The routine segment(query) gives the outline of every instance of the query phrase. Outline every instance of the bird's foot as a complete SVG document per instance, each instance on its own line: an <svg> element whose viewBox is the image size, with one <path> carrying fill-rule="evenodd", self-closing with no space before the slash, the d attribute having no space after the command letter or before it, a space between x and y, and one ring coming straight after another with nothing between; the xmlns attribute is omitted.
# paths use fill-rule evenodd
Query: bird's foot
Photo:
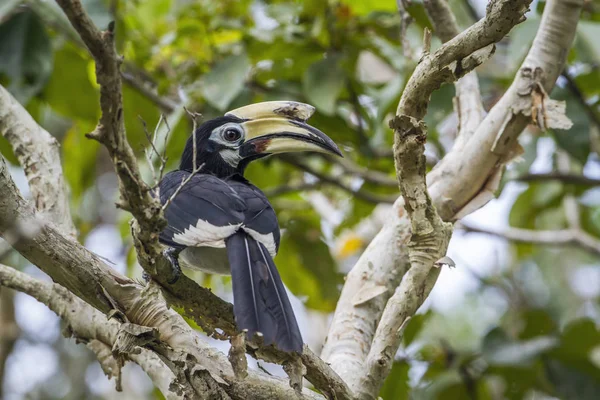
<svg viewBox="0 0 600 400"><path fill-rule="evenodd" d="M163 256L168 260L171 265L172 269L172 277L168 281L169 284L173 284L177 282L183 273L179 264L178 257L179 251L174 248L169 248L163 251Z"/></svg>

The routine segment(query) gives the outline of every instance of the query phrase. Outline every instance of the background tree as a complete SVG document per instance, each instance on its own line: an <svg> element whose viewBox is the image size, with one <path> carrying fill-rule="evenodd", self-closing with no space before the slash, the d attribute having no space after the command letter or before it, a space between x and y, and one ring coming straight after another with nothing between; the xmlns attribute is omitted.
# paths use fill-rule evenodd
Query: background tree
<svg viewBox="0 0 600 400"><path fill-rule="evenodd" d="M0 208L0 344L0 395L4 398L204 398L290 398L300 387L299 374L306 370L305 397L402 399L407 398L594 398L600 390L600 343L598 301L600 295L599 110L600 14L598 3L583 0L403 1L196 1L8 0L0 5ZM207 120L244 104L279 99L305 101L318 107L311 122L340 144L347 157L339 161L318 155L274 157L248 168L248 177L269 195L285 233L276 263L292 294L308 348L299 359L237 338L230 305L187 278L168 286L168 268L160 256L156 237L163 220L148 191L158 173L174 168L198 112ZM189 275L225 299L231 299L229 277ZM60 317L64 335L86 345L60 337L59 319L50 316L47 307ZM143 269L154 278L148 287L140 283ZM217 350L228 352L230 336L234 345L229 360ZM116 380L109 384L101 371ZM244 349L251 367L246 371Z"/></svg>

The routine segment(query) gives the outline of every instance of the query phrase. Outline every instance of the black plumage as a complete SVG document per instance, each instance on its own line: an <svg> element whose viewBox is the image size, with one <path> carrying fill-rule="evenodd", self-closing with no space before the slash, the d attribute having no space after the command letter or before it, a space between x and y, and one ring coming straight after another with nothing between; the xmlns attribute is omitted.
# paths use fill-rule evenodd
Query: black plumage
<svg viewBox="0 0 600 400"><path fill-rule="evenodd" d="M160 241L167 247L164 253L173 266L174 282L181 273L180 265L213 273L231 274L234 299L234 312L238 329L247 330L250 337L261 333L265 344L275 344L280 350L302 352L303 342L295 316L281 279L273 260L279 248L280 232L276 214L263 192L246 180L243 175L248 164L269 154L292 151L318 151L341 155L340 151L330 138L304 121L315 111L311 105L284 101L261 103L240 108L201 125L187 141L178 170L169 173L160 181L159 194L162 204L168 204L164 212L168 225L160 235ZM197 166L201 166L200 173L190 176Z"/></svg>
<svg viewBox="0 0 600 400"><path fill-rule="evenodd" d="M302 351L302 338L288 297L272 258L273 254L266 247L271 243L263 243L255 239L250 232L273 237L274 251L279 249L280 231L276 215L266 196L238 174L224 179L208 174L196 174L190 180L171 201L164 214L169 224L160 235L161 242L180 251L189 246L176 241L176 235L181 235L199 220L205 221L217 227L240 224L239 228L233 235L220 238L226 247L232 281L234 300L234 312L238 328L247 330L249 337L261 332L265 344L276 344L278 348L284 351ZM160 183L160 197L163 204L167 202L191 172L178 170L166 175Z"/></svg>
<svg viewBox="0 0 600 400"><path fill-rule="evenodd" d="M234 301L234 312L237 324L247 330L250 337L259 332L263 335L265 344L277 343L277 347L285 351L302 351L302 338L291 305L276 267L265 246L241 230L228 238L226 242L229 261L231 266L231 270L234 299L241 299L245 301Z"/></svg>

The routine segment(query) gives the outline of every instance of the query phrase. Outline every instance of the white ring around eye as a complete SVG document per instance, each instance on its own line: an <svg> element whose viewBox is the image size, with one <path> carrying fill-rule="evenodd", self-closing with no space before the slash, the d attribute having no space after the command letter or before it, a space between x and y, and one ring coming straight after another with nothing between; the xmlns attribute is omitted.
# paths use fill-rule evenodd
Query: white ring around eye
<svg viewBox="0 0 600 400"><path fill-rule="evenodd" d="M225 146L230 148L237 147L243 140L245 135L243 127L236 123L231 122L223 125L213 130L213 132L211 136L211 140L219 143ZM234 140L229 140L225 137L228 131L234 131L239 133L239 137Z"/></svg>

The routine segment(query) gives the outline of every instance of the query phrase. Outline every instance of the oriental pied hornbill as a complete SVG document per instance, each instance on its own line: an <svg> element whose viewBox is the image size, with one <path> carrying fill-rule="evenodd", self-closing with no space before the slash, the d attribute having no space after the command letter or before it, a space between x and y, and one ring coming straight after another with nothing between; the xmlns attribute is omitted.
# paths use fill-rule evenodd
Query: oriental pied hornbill
<svg viewBox="0 0 600 400"><path fill-rule="evenodd" d="M185 267L221 274L232 274L235 319L239 329L246 330L249 338L258 333L263 334L264 344L275 344L280 350L302 352L303 341L291 306L273 259L279 249L280 233L275 212L264 194L244 178L244 170L250 162L274 153L305 151L332 153L341 156L341 152L333 141L323 133L305 122L315 110L311 105L287 101L277 101L254 104L231 111L220 117L203 123L188 140L183 152L179 169L168 173L160 183L160 200L164 204L171 199L165 211L168 225L160 235L160 240L167 248L164 253L173 266L173 283L181 274L180 263ZM203 165L199 173L195 175L172 197L183 181L192 174L195 165ZM194 135L196 146L196 162L194 163Z"/></svg>

